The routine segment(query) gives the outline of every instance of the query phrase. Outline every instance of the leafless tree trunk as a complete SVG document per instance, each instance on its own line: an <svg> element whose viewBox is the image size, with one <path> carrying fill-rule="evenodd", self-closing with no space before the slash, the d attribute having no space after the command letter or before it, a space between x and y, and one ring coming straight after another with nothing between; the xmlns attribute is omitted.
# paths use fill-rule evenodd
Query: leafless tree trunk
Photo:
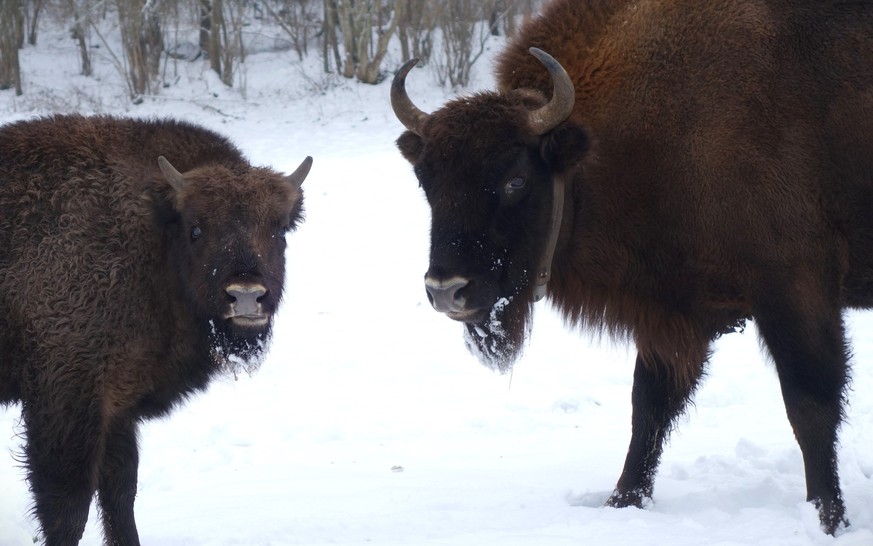
<svg viewBox="0 0 873 546"><path fill-rule="evenodd" d="M221 39L222 29L224 25L223 20L224 0L212 0L210 12L209 39L209 45L208 50L211 69L221 76L222 72Z"/></svg>
<svg viewBox="0 0 873 546"><path fill-rule="evenodd" d="M211 47L210 37L211 29L211 23L212 3L208 0L199 0L198 4L200 17L199 38L199 46L202 51L211 52Z"/></svg>
<svg viewBox="0 0 873 546"><path fill-rule="evenodd" d="M406 5L406 0L395 0L384 6L382 0L336 0L335 5L339 26L342 32L344 57L341 72L344 77L350 78L354 76L363 83L374 84L379 82L381 78L380 68L382 60L387 52L389 40L396 31Z"/></svg>
<svg viewBox="0 0 873 546"><path fill-rule="evenodd" d="M355 71L357 49L357 43L360 32L361 21L367 13L369 5L368 0L360 0L356 4L355 0L335 0L335 6L338 23L342 33L344 57L340 74L347 78L352 78ZM367 24L369 33L369 18L366 18Z"/></svg>
<svg viewBox="0 0 873 546"><path fill-rule="evenodd" d="M75 20L72 32L74 40L76 40L80 52L81 74L85 76L91 76L93 71L91 64L87 41L86 40L86 26L79 20Z"/></svg>
<svg viewBox="0 0 873 546"><path fill-rule="evenodd" d="M132 98L136 101L142 95L150 93L159 73L160 58L163 51L163 40L154 0L116 0L122 40L122 45L127 65L127 76Z"/></svg>
<svg viewBox="0 0 873 546"><path fill-rule="evenodd" d="M201 0L200 6L201 22L201 49L205 40L211 68L228 87L233 85L235 71L238 63L243 63L245 59L245 49L242 34L242 30L245 23L245 3L241 0L210 0Z"/></svg>
<svg viewBox="0 0 873 546"><path fill-rule="evenodd" d="M409 47L408 40L410 11L415 8L412 6L408 6L404 17L400 19L397 31L399 40L401 44L401 51L402 59L406 60L410 58L409 53ZM414 0L410 0L411 4Z"/></svg>
<svg viewBox="0 0 873 546"><path fill-rule="evenodd" d="M222 82L229 87L233 86L234 74L238 65L245 62L245 51L242 34L244 23L244 3L239 0L231 0L223 5L223 14L221 20L220 30L222 63L222 70L220 74Z"/></svg>
<svg viewBox="0 0 873 546"><path fill-rule="evenodd" d="M339 47L339 43L337 31L338 25L338 14L335 0L324 0L323 37L323 46L322 50L324 71L327 73L331 72L330 65L331 54L333 55L334 65L340 70L342 63Z"/></svg>
<svg viewBox="0 0 873 546"><path fill-rule="evenodd" d="M81 74L89 77L93 72L92 68L88 42L87 37L91 21L91 12L92 6L90 0L68 0L67 4L67 8L70 12L70 16L73 20L72 27L72 37L76 42L80 52Z"/></svg>
<svg viewBox="0 0 873 546"><path fill-rule="evenodd" d="M37 29L39 17L43 9L47 2L47 0L32 0L27 3L26 12L28 25L27 40L30 45L36 45L37 41Z"/></svg>
<svg viewBox="0 0 873 546"><path fill-rule="evenodd" d="M400 40L403 60L415 58L426 64L430 59L433 47L433 34L437 24L437 16L442 11L436 0L409 0L407 7L399 21L398 31Z"/></svg>
<svg viewBox="0 0 873 546"><path fill-rule="evenodd" d="M0 90L14 88L17 95L22 95L21 74L19 60L19 50L23 42L24 30L24 17L18 0L0 0L0 18L4 22L0 26Z"/></svg>

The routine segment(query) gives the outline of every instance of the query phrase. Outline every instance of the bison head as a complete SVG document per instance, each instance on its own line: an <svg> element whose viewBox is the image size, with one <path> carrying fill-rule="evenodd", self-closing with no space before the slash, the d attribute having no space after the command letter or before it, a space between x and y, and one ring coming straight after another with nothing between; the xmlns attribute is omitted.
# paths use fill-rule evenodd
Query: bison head
<svg viewBox="0 0 873 546"><path fill-rule="evenodd" d="M216 164L203 166L181 173L162 156L157 160L161 171L171 188L171 200L174 211L171 234L171 251L182 296L200 323L207 324L215 353L221 363L234 371L240 365L250 372L257 362L271 331L272 320L282 296L285 273L285 234L296 228L302 216L302 183L310 170L312 159L307 157L292 175L286 177L265 168L242 167L230 168Z"/></svg>
<svg viewBox="0 0 873 546"><path fill-rule="evenodd" d="M544 296L564 206L562 176L589 147L586 130L567 121L574 107L574 88L564 69L549 55L532 47L531 52L547 67L554 85L548 102L541 92L529 89L484 93L454 100L429 115L412 104L405 91L405 77L417 61L407 62L394 78L391 97L395 114L408 130L396 141L402 154L411 164L432 210L430 264L424 280L429 299L435 309L465 324L467 346L486 364L506 372L522 350L529 326L532 302Z"/></svg>

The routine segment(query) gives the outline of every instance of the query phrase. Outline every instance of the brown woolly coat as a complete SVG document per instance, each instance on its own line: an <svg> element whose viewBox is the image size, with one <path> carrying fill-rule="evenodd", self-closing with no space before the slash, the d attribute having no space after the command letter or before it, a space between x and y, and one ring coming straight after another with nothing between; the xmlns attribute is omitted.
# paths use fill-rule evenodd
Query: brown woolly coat
<svg viewBox="0 0 873 546"><path fill-rule="evenodd" d="M105 117L57 116L0 126L0 404L22 401L27 440L25 455L35 506L47 543L76 543L84 528L91 497L98 490L107 543L137 543L133 514L137 460L136 431L139 420L164 414L191 393L204 387L211 376L242 361L255 361L269 338L270 320L281 298L284 280L285 235L301 218L302 196L299 184L308 171L308 158L302 177L285 177L269 169L251 166L227 139L200 127L172 120L146 121ZM158 156L167 156L175 175L159 167ZM257 302L245 290L263 291Z"/></svg>
<svg viewBox="0 0 873 546"><path fill-rule="evenodd" d="M820 297L854 306L873 305L873 207L869 182L873 158L862 143L873 144L873 101L869 93L873 71L865 52L873 51L870 14L831 2L806 2L768 1L591 1L558 0L520 33L501 55L497 68L499 89L532 88L551 95L550 76L526 49L534 45L552 54L568 72L577 92L571 121L587 127L593 138L592 148L573 179L566 209L573 232L564 232L550 285L552 296L569 320L631 336L642 349L665 355L684 355L681 361L697 366L713 332L755 313L760 288L789 282L792 298ZM828 286L809 286L828 278ZM805 274L812 266L826 271Z"/></svg>

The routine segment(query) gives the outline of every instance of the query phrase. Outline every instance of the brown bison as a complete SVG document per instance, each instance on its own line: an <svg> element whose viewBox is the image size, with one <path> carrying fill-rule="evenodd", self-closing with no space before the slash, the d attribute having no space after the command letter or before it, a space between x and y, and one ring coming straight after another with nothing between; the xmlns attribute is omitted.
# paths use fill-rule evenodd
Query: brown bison
<svg viewBox="0 0 873 546"><path fill-rule="evenodd" d="M823 528L830 534L846 522L836 466L837 429L842 419L848 372L842 309L873 307L873 2L766 0L556 0L522 28L501 54L496 67L498 90L453 100L429 115L416 107L406 94L404 81L415 61L406 64L395 77L391 95L394 112L407 129L396 142L412 166L432 210L431 253L424 284L435 309L465 324L468 344L486 361L506 370L522 349L530 322L531 302L547 294L568 323L633 340L638 351L634 375L632 433L624 468L608 504L616 507L639 506L652 495L653 481L666 437L690 400L703 373L713 340L752 317L777 369L787 413L804 457L808 499L818 507Z"/></svg>
<svg viewBox="0 0 873 546"><path fill-rule="evenodd" d="M227 139L200 127L176 121L143 121L105 117L55 116L0 127L0 405L20 401L27 439L24 454L37 517L47 545L77 544L83 533L92 497L96 490L107 544L139 544L133 513L138 463L137 428L141 420L165 414L221 371L253 370L270 336L272 320L283 292L285 235L301 221L303 196L300 187L312 164L308 157L290 177L250 165Z"/></svg>

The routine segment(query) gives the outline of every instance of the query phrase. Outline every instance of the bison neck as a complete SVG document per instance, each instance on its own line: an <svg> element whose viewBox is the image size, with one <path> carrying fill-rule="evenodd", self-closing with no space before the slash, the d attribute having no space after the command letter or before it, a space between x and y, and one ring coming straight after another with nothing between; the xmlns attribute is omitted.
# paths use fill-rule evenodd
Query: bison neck
<svg viewBox="0 0 873 546"><path fill-rule="evenodd" d="M685 362L699 362L703 357L701 353L718 333L723 332L726 324L735 324L745 316L742 311L730 305L723 307L704 305L695 273L678 261L670 263L668 255L651 249L665 246L651 244L622 230L619 219L606 218L598 205L601 197L591 192L585 182L591 173L568 180L563 226L556 250L549 290L550 297L568 324L621 340L633 341L640 350L657 354L674 355Z"/></svg>

